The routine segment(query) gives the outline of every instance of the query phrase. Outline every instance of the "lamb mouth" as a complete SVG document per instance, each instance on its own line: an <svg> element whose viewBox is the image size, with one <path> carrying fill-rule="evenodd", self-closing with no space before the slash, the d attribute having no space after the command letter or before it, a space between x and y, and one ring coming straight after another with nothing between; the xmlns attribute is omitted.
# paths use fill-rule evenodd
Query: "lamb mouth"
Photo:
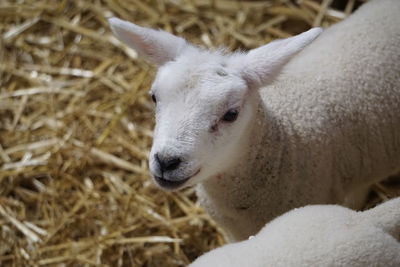
<svg viewBox="0 0 400 267"><path fill-rule="evenodd" d="M162 177L156 176L154 177L156 181L162 188L170 190L178 189L179 188L184 184L191 178L197 175L200 171L200 169L192 175L184 179L177 181L173 181L165 179Z"/></svg>

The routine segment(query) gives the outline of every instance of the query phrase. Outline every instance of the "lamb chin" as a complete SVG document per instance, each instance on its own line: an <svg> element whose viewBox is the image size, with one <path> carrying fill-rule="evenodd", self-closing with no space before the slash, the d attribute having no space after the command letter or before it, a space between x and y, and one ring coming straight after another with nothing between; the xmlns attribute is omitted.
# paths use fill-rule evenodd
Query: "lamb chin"
<svg viewBox="0 0 400 267"><path fill-rule="evenodd" d="M161 177L155 176L154 179L158 185L162 188L166 190L171 190L171 191L180 189L190 178L191 177L181 180L175 181L167 180Z"/></svg>

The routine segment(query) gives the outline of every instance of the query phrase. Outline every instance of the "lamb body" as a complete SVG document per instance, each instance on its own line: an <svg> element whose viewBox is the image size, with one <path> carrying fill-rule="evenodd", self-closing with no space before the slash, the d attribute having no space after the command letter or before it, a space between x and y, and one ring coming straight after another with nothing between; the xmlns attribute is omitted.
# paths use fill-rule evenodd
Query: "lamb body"
<svg viewBox="0 0 400 267"><path fill-rule="evenodd" d="M354 208L359 208L372 184L397 172L400 165L400 0L369 2L346 20L326 30L312 43L291 60L275 82L259 90L260 100L254 123L249 130L250 142L246 148L247 152L237 167L224 173L224 179L209 179L198 185L197 193L203 206L237 241L255 233L269 220L292 208L312 204L342 204Z"/></svg>
<svg viewBox="0 0 400 267"><path fill-rule="evenodd" d="M314 41L319 33L318 29L243 53L225 54L218 51L201 50L188 44L182 39L164 32L159 32L115 19L110 21L113 30L120 39L160 66L151 90L157 105L154 140L150 158L150 168L155 180L161 187L169 189L197 184L197 193L201 203L212 217L227 231L230 240L242 240L258 232L265 223L291 209L311 204L340 204L357 209L363 202L370 185L400 171L400 0L376 0L366 4L347 19L327 29Z"/></svg>
<svg viewBox="0 0 400 267"><path fill-rule="evenodd" d="M398 240L400 232L400 197L389 201L365 212L356 212L340 206L332 205L320 205L308 206L290 211L268 223L256 236L248 240L223 246L205 254L192 263L189 267L266 267L270 266L277 267L311 267L315 266L334 267L346 266L359 267L370 266L395 267L400 266L400 244Z"/></svg>

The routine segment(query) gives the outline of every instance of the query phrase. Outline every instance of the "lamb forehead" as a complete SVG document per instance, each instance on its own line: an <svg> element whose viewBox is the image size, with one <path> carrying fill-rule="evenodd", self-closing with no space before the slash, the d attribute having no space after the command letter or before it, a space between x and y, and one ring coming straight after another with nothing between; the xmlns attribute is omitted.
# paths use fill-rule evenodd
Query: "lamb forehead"
<svg viewBox="0 0 400 267"><path fill-rule="evenodd" d="M229 76L227 75L229 71L226 66L226 62L227 58L218 52L203 51L205 52L194 52L183 55L174 61L168 63L161 67L158 71L156 79L152 89L162 94L165 92L172 93L200 93L207 91L223 90L223 87L232 82Z"/></svg>

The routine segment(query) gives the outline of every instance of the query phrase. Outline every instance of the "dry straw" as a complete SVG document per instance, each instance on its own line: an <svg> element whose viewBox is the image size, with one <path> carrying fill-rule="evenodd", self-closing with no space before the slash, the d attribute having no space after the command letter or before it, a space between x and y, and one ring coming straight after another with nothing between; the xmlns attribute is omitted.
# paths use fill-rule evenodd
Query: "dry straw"
<svg viewBox="0 0 400 267"><path fill-rule="evenodd" d="M147 26L163 29L185 37L198 45L214 47L224 44L230 49L255 47L277 38L290 36L314 26L328 26L346 17L359 5L360 1L288 1L168 0L17 0L0 0L0 266L184 266L199 255L224 243L222 232L197 204L193 188L179 193L166 193L155 188L150 181L147 166L147 154L151 144L153 121L153 107L146 93L155 70L138 58L135 51L125 46L110 34L107 17L115 16ZM370 205L400 193L397 185L377 185Z"/></svg>

